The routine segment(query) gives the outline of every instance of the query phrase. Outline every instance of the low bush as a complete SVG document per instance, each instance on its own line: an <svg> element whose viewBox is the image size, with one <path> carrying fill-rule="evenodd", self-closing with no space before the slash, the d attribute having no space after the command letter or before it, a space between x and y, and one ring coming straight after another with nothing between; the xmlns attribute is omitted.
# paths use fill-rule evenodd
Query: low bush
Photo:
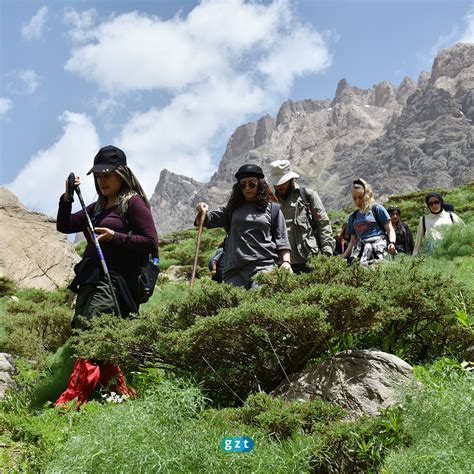
<svg viewBox="0 0 474 474"><path fill-rule="evenodd" d="M315 431L320 431L324 426L341 419L345 416L344 410L336 405L329 404L320 400L308 401L296 401L288 402L283 399L271 397L263 392L259 392L250 396L241 408L229 408L218 410L208 410L205 417L214 420L219 417L228 422L236 422L261 429L273 437L280 439L289 438L299 433L311 434Z"/></svg>
<svg viewBox="0 0 474 474"><path fill-rule="evenodd" d="M9 296L14 295L17 290L17 288L15 282L9 278L5 276L0 276L0 297L5 296Z"/></svg>
<svg viewBox="0 0 474 474"><path fill-rule="evenodd" d="M425 246L426 253L430 254L434 259L452 260L457 257L469 257L473 254L474 232L474 223L466 225L461 225L459 224L446 226L443 230L443 240L434 240L427 238Z"/></svg>
<svg viewBox="0 0 474 474"><path fill-rule="evenodd" d="M432 360L443 355L460 354L474 342L474 334L455 317L461 306L468 316L474 314L473 295L452 278L425 268L421 259L412 259L368 269L355 265L348 268L341 260L319 257L314 262L314 273L296 276L282 270L260 275L261 289L249 291L209 282L163 307L148 310L133 320L98 319L92 323L92 330L81 334L77 342L78 352L88 358L106 358L124 367L132 368L148 363L172 366L186 371L203 382L208 394L217 403L238 403L254 391L274 389L288 374L301 370L309 360L326 356L339 350L351 348L377 348L400 356L413 363Z"/></svg>
<svg viewBox="0 0 474 474"><path fill-rule="evenodd" d="M71 323L72 315L71 311L67 306L67 295L66 290L59 290L51 292L33 289L19 291L17 295L20 301L9 301L7 308L7 316L3 321L5 332L4 336L0 339L0 350L30 359L32 359L41 364L49 354L54 352L65 343L71 333Z"/></svg>

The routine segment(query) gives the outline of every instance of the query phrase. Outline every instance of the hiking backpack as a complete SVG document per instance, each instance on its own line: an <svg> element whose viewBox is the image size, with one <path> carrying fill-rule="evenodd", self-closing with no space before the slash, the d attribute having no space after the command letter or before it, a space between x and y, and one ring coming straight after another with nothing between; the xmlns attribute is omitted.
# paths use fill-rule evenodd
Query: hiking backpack
<svg viewBox="0 0 474 474"><path fill-rule="evenodd" d="M139 267L138 277L139 301L140 304L146 303L150 299L153 294L160 271L159 261L159 251L158 246L152 253L148 254L147 262ZM129 200L127 200L121 203L120 214L125 224L129 225L127 217ZM131 229L128 234L131 234Z"/></svg>

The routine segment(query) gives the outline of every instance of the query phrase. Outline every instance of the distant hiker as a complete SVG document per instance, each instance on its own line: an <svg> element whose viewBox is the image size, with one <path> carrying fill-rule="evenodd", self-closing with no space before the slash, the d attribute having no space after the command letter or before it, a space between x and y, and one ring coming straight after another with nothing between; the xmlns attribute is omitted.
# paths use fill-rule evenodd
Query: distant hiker
<svg viewBox="0 0 474 474"><path fill-rule="evenodd" d="M387 210L390 216L391 222L396 234L396 248L397 252L401 253L405 253L411 255L413 252L414 244L412 232L407 224L401 220L400 216L401 214L399 206L389 206Z"/></svg>
<svg viewBox="0 0 474 474"><path fill-rule="evenodd" d="M291 250L291 266L295 273L307 272L311 271L307 264L309 257L321 253L327 256L332 256L335 242L332 233L331 224L317 191L306 188L300 187L295 180L300 176L293 171L290 162L286 160L276 160L271 163L271 183L274 187L283 214L285 218Z"/></svg>
<svg viewBox="0 0 474 474"><path fill-rule="evenodd" d="M429 236L434 241L438 241L442 240L443 236L441 232L441 226L449 225L459 223L464 224L461 218L453 212L450 212L443 209L443 199L442 195L436 192L431 192L425 195L425 202L431 213L420 218L417 233L413 254L415 256L420 252L425 236Z"/></svg>
<svg viewBox="0 0 474 474"><path fill-rule="evenodd" d="M348 232L351 236L350 242L344 256L351 263L354 259L358 259L362 265L369 265L383 260L387 257L387 253L393 255L396 251L396 236L388 213L382 205L378 204L374 204L373 192L370 186L365 180L359 178L352 181L352 197L354 204L359 208L350 215L348 225Z"/></svg>
<svg viewBox="0 0 474 474"><path fill-rule="evenodd" d="M113 146L107 146L100 149L94 159L94 165L87 175L93 173L98 199L86 208L94 227L113 284L121 315L125 316L138 312L140 301L139 271L141 266L146 264L150 254L157 250L158 239L148 200L138 180L127 165L125 152ZM57 219L57 230L63 233L71 233L84 231L87 243L83 258L75 267L75 277L69 289L78 293L74 318L72 324L74 328L84 328L81 318L90 319L100 315L116 313L111 290L108 284L95 246L87 229L87 219L84 209L71 215L72 203L72 191L66 181L66 192L60 198ZM105 370L104 374L118 375L123 384L118 390L127 391L119 368L108 364L102 364L78 360L68 388L56 403L60 404L78 397L78 405L86 400L92 388L86 382L97 383L103 380L101 369ZM76 189L80 184L80 178L76 176L73 184Z"/></svg>
<svg viewBox="0 0 474 474"><path fill-rule="evenodd" d="M291 271L290 260L290 245L288 239L285 221L278 204L271 202L271 192L264 178L263 170L258 166L253 164L246 164L241 166L235 175L237 182L233 185L231 197L226 205L210 212L207 204L203 202L198 203L196 207L198 214L202 212L206 214L204 225L208 228L225 227L228 233L225 247L223 277L223 282L237 286L242 286L248 289L256 287L252 279L259 271L271 271L279 257L283 262L281 266Z"/></svg>
<svg viewBox="0 0 474 474"><path fill-rule="evenodd" d="M347 232L347 222L344 222L335 238L335 244L334 255L344 255L345 252L350 241L350 237Z"/></svg>

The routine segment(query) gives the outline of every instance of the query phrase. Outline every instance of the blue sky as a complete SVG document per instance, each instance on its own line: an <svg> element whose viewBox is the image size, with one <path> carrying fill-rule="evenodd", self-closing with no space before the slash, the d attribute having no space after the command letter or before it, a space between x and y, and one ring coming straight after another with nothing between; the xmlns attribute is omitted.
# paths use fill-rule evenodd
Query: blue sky
<svg viewBox="0 0 474 474"><path fill-rule="evenodd" d="M8 186L28 207L54 215L65 178L70 170L83 177L83 192L90 201L94 196L92 179L84 177L99 146L115 144L125 149L130 165L151 195L163 168L206 181L216 169L229 137L237 126L268 113L275 115L284 100L333 98L338 81L344 77L352 85L368 89L385 78L397 86L407 74L416 80L422 70L429 70L436 52L459 41L474 42L474 2L461 0L388 0L356 1L283 0L250 2L239 0L174 1L170 0L60 1L0 0L0 159L0 184Z"/></svg>

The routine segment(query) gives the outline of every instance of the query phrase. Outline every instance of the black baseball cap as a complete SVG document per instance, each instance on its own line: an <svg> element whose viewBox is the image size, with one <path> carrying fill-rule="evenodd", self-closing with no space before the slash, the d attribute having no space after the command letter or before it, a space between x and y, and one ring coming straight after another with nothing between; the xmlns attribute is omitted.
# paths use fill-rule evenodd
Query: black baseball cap
<svg viewBox="0 0 474 474"><path fill-rule="evenodd" d="M102 173L111 172L119 166L127 164L126 157L125 153L120 149L112 145L108 145L100 149L94 159L94 165L90 171L86 174L88 175L92 173Z"/></svg>
<svg viewBox="0 0 474 474"><path fill-rule="evenodd" d="M252 164L245 164L240 167L234 177L238 180L248 177L255 177L259 179L263 179L264 178L264 174L262 170L259 166Z"/></svg>

